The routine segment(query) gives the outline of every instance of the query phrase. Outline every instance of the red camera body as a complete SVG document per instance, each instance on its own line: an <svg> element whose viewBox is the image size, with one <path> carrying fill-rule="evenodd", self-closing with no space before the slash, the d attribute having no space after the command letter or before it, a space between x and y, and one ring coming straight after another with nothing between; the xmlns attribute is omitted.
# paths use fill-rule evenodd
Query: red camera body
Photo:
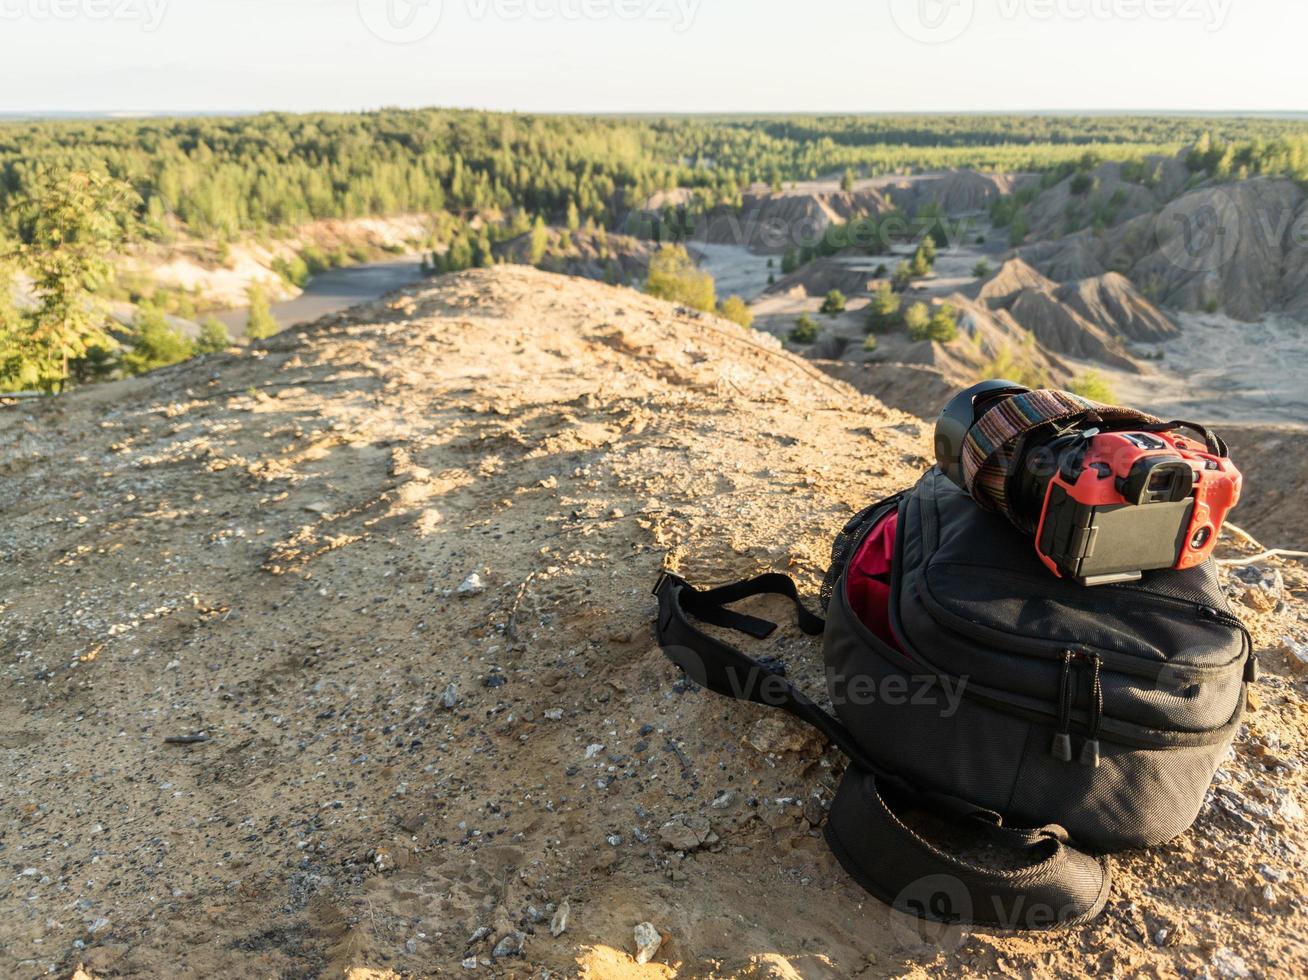
<svg viewBox="0 0 1308 980"><path fill-rule="evenodd" d="M1210 558L1228 513L1239 501L1243 477L1228 457L1212 453L1204 443L1173 432L1091 430L1063 436L1037 452L1046 465L1057 465L1045 491L1035 537L1039 558L1057 575L1075 578L1088 585L1137 580L1142 571L1162 568L1189 569Z"/></svg>

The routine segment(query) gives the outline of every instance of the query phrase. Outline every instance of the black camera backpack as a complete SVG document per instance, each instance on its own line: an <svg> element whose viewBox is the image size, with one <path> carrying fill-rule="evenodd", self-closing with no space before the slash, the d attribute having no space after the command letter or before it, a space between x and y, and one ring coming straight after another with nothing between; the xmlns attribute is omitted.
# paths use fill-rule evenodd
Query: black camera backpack
<svg viewBox="0 0 1308 980"><path fill-rule="evenodd" d="M830 808L825 836L837 859L860 885L886 903L922 918L1019 929L1083 923L1101 912L1110 890L1109 851L1159 844L1185 831L1195 821L1215 771L1241 723L1246 685L1257 676L1249 633L1230 611L1211 562L1192 570L1147 572L1140 582L1089 588L1054 577L1039 561L1029 539L1001 516L981 509L934 467L914 489L860 511L836 538L822 597L826 620L804 609L792 579L776 573L710 590L698 590L669 572L658 579L657 639L667 656L693 680L726 697L782 708L820 730L852 760ZM792 599L803 632L823 636L828 689L835 718L790 684L779 666L756 661L693 625L692 618L762 638L776 625L726 608L729 603L769 592ZM850 609L845 570L866 536L893 512L898 521L889 580L889 619L898 646L883 641ZM932 685L960 693L954 713L943 711L940 698L860 696L860 692L913 691ZM900 818L907 811L948 818L957 825L929 840Z"/></svg>

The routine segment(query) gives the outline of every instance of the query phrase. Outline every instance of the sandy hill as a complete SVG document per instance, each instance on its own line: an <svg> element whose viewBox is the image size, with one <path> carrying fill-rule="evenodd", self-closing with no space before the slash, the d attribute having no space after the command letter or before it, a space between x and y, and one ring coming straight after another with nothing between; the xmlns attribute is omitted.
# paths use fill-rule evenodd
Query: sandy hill
<svg viewBox="0 0 1308 980"><path fill-rule="evenodd" d="M793 272L778 279L764 291L764 295L823 296L836 288L847 295L858 295L872 292L886 276L884 271L878 276L878 270L893 268L898 259L891 256L855 256L851 254L816 258L802 265Z"/></svg>
<svg viewBox="0 0 1308 980"><path fill-rule="evenodd" d="M1187 167L1184 153L1172 157L1149 156L1138 165L1130 165L1136 173L1128 180L1122 163L1105 161L1079 177L1070 176L1039 193L1025 211L1031 237L1041 239L1060 237L1068 230L1069 218L1075 221L1075 226L1083 226L1096 217L1105 225L1117 224L1154 211L1184 191L1193 175Z"/></svg>
<svg viewBox="0 0 1308 980"><path fill-rule="evenodd" d="M1302 765L1308 760L1305 699L1278 637L1302 634L1303 574L1271 562L1230 586L1247 600L1266 674L1248 725L1196 830L1164 848L1122 857L1110 909L1095 924L1066 934L1015 937L980 930L929 943L850 882L826 851L818 830L843 760L816 738L759 709L727 703L684 683L651 642L649 585L665 562L706 583L770 569L790 570L815 595L833 534L859 505L910 482L926 461L923 426L835 381L763 336L617 288L510 266L438 278L382 303L281 335L248 352L209 358L53 401L0 409L3 673L0 841L10 870L0 896L0 940L11 976L68 975L80 960L95 977L325 976L839 977L950 973L954 975L1304 973ZM758 645L810 691L821 691L820 646L788 628ZM629 954L639 921L667 933L657 961L638 968ZM566 932L548 928L567 902Z"/></svg>
<svg viewBox="0 0 1308 980"><path fill-rule="evenodd" d="M991 202L1025 184L1031 178L1021 175L982 173L968 169L933 174L877 177L857 182L850 191L843 190L835 180L807 182L776 191L758 185L743 196L741 208L719 209L704 218L696 228L694 238L712 243L746 245L763 252L780 254L789 246L818 240L831 225L847 222L853 218L886 213L896 209L910 215L929 202L938 204L949 214L977 213L986 209ZM668 206L676 199L665 194L657 197L659 206Z"/></svg>
<svg viewBox="0 0 1308 980"><path fill-rule="evenodd" d="M940 205L946 214L956 215L985 211L995 199L1012 193L1037 178L1031 175L980 172L964 169L935 174L901 178L877 178L879 189L899 210L912 213L927 202Z"/></svg>
<svg viewBox="0 0 1308 980"><path fill-rule="evenodd" d="M1302 315L1308 311L1308 248L1301 230L1308 225L1308 198L1294 182L1279 178L1256 178L1241 182L1204 186L1173 198L1158 209L1140 214L1097 234L1090 230L1022 247L1017 254L1045 274L1059 280L1078 279L1113 271L1125 274L1157 303L1182 310L1219 309L1238 319L1253 320L1272 310Z"/></svg>
<svg viewBox="0 0 1308 980"><path fill-rule="evenodd" d="M778 254L801 243L819 240L833 224L842 224L854 218L890 211L893 206L876 187L844 191L835 187L824 190L785 191L773 192L764 190L744 194L741 208L718 209L699 220L692 238L715 244L745 245L761 253Z"/></svg>
<svg viewBox="0 0 1308 980"><path fill-rule="evenodd" d="M996 311L1006 310L1019 325L1030 332L1044 349L1059 355L1092 360L1130 372L1140 372L1140 366L1124 348L1127 342L1157 342L1176 336L1178 329L1166 316L1136 290L1129 280L1117 273L1107 273L1059 285L1044 276L1021 258L1011 258L990 276L963 290L963 295Z"/></svg>

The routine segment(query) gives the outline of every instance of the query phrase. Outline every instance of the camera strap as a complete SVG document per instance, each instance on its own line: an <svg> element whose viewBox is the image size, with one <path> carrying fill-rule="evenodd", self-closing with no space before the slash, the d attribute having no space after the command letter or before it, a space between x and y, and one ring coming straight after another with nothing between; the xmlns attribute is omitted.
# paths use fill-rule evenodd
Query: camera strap
<svg viewBox="0 0 1308 980"><path fill-rule="evenodd" d="M1034 431L1048 427L1075 428L1086 424L1109 428L1136 426L1141 428L1168 427L1160 418L1128 408L1101 404L1064 391L1044 389L1019 394L1003 399L983 415L969 431L963 445L962 459L965 488L982 507L1000 512L1018 524L1018 517L1011 511L1007 486L1021 444Z"/></svg>

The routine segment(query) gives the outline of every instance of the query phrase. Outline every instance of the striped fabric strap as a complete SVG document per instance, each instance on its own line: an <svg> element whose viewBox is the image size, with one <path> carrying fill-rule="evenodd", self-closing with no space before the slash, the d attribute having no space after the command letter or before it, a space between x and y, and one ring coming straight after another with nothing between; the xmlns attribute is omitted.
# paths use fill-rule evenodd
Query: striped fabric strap
<svg viewBox="0 0 1308 980"><path fill-rule="evenodd" d="M977 502L988 509L1000 511L1020 526L1023 522L1010 510L1006 488L1019 440L1026 433L1045 425L1070 422L1080 418L1117 427L1123 424L1153 425L1161 422L1157 418L1132 409L1101 404L1067 392L1046 389L1033 391L1005 398L984 414L968 434L964 443L962 458L966 486Z"/></svg>

